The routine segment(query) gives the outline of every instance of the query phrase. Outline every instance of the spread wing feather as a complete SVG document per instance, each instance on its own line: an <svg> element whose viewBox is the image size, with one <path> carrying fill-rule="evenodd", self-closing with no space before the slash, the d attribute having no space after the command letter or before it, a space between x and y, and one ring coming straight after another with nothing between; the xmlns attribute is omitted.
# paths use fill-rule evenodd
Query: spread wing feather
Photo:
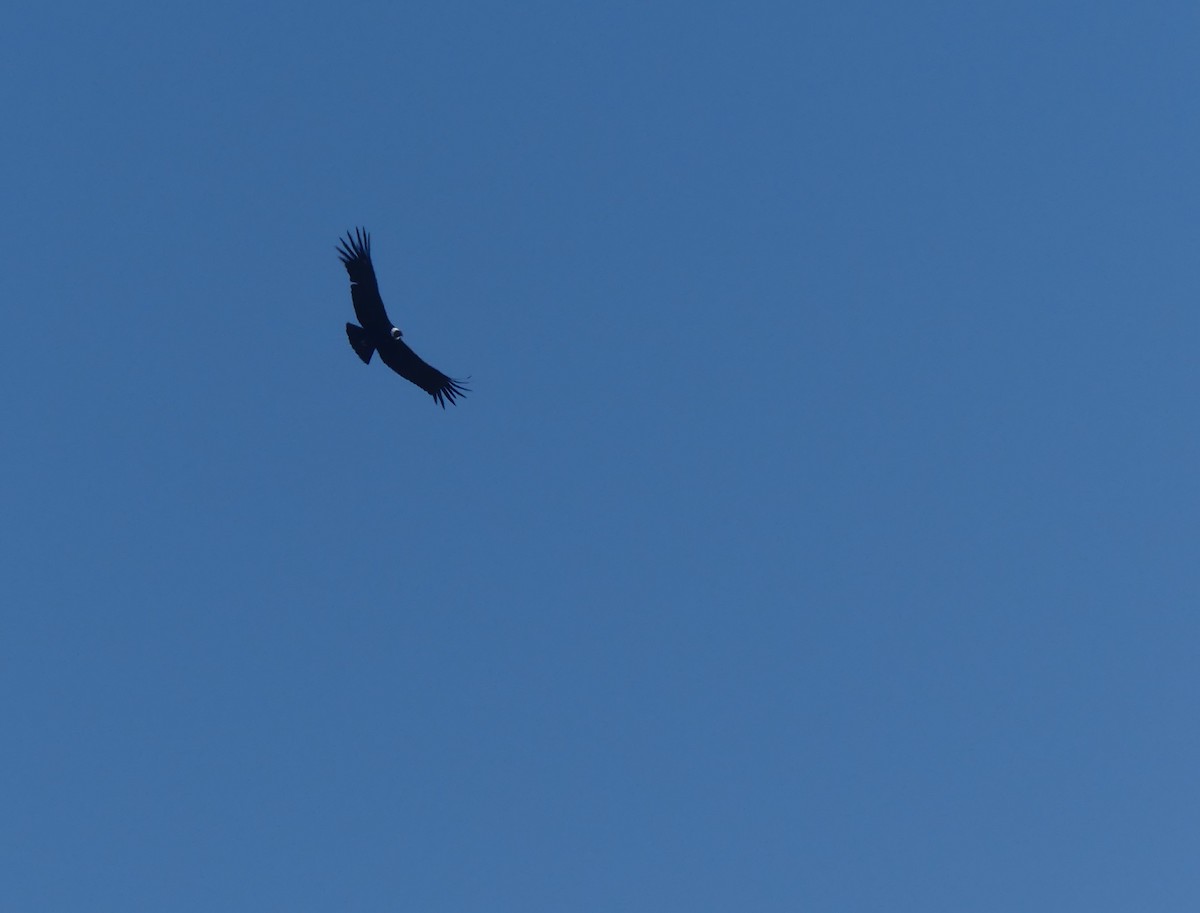
<svg viewBox="0 0 1200 913"><path fill-rule="evenodd" d="M337 252L350 277L353 307L360 323L369 333L386 333L391 324L381 297L370 253L370 234L359 228L352 233L348 232L345 239L339 239Z"/></svg>
<svg viewBox="0 0 1200 913"><path fill-rule="evenodd" d="M464 381L454 379L428 364L401 340L396 340L379 350L380 358L394 371L430 394L438 404L444 408L447 401L456 405L456 398L465 396L469 389Z"/></svg>

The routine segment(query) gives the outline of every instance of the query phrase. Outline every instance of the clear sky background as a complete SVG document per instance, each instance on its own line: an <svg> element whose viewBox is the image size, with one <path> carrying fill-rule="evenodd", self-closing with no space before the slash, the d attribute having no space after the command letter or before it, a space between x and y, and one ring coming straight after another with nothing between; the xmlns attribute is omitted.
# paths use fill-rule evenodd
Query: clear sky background
<svg viewBox="0 0 1200 913"><path fill-rule="evenodd" d="M1200 908L1200 489L1196 399L1200 285L1200 8L1193 2L438 2L17 4L0 37L3 543L0 555L0 910L85 911L1193 911ZM353 310L334 242L351 225L369 227L384 300L416 351L474 391L447 411L377 363L361 365L343 335Z"/></svg>

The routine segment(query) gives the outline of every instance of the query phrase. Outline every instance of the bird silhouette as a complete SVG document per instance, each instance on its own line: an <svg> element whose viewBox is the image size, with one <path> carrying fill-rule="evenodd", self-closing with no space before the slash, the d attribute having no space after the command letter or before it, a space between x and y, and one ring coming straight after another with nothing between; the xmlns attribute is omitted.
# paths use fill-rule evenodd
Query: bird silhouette
<svg viewBox="0 0 1200 913"><path fill-rule="evenodd" d="M390 321L380 294L371 258L369 233L359 227L338 242L337 252L350 278L353 305L359 324L346 323L346 333L351 346L364 364L369 364L374 352L378 351L382 362L399 375L427 392L444 409L447 401L453 404L469 391L464 382L453 379L422 360L402 339L404 333Z"/></svg>

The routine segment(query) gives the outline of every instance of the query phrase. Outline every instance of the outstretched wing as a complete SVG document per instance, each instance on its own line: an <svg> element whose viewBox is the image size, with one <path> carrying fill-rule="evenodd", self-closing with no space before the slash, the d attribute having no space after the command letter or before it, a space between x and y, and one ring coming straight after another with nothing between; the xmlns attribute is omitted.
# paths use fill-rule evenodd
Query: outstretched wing
<svg viewBox="0 0 1200 913"><path fill-rule="evenodd" d="M389 339L389 343L379 349L381 360L394 371L430 394L436 402L444 408L447 401L454 405L458 397L465 396L469 391L464 382L451 378L422 360L404 341Z"/></svg>
<svg viewBox="0 0 1200 913"><path fill-rule="evenodd" d="M385 334L389 331L391 324L381 298L370 254L370 234L357 227L353 233L347 232L346 239L340 239L337 251L350 277L353 306L359 322L369 334Z"/></svg>

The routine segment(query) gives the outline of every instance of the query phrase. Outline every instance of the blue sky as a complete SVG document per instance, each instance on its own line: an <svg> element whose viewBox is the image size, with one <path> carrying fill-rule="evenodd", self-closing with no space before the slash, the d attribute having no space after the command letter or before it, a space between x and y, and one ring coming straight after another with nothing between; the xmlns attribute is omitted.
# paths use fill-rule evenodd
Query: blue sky
<svg viewBox="0 0 1200 913"><path fill-rule="evenodd" d="M1197 639L1200 438L1196 429L1200 87L1195 52L1200 10L1186 3L672 3L24 4L0 33L3 111L3 480L0 909L31 911L1194 910L1200 902ZM361 365L342 332L353 311L334 243L352 225L369 227L384 300L415 350L474 390L447 412L378 364Z"/></svg>

